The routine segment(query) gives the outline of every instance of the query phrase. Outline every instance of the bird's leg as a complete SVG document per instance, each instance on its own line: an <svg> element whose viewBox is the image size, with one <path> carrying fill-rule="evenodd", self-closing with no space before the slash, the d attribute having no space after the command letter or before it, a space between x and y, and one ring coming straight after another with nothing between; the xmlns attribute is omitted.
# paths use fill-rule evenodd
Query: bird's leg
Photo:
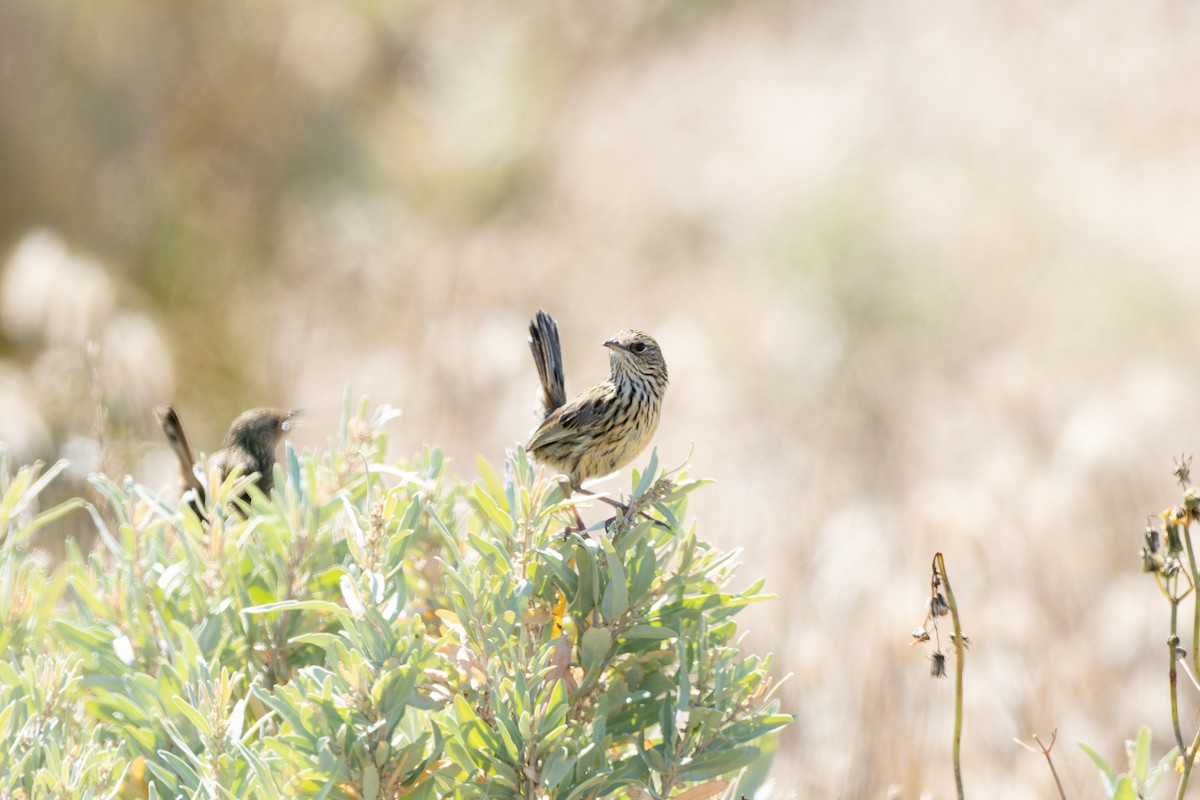
<svg viewBox="0 0 1200 800"><path fill-rule="evenodd" d="M594 498L624 512L629 512L629 507L609 497L585 489L580 486L572 486L574 491Z"/></svg>
<svg viewBox="0 0 1200 800"><path fill-rule="evenodd" d="M594 498L603 502L618 510L623 517L628 517L630 510L629 506L604 495L598 494L577 486L573 488L579 492ZM655 519L645 511L639 511L638 514L646 520L661 526L661 522Z"/></svg>
<svg viewBox="0 0 1200 800"><path fill-rule="evenodd" d="M615 508L627 514L629 510L629 506L607 496L596 493L581 488L577 490Z"/></svg>

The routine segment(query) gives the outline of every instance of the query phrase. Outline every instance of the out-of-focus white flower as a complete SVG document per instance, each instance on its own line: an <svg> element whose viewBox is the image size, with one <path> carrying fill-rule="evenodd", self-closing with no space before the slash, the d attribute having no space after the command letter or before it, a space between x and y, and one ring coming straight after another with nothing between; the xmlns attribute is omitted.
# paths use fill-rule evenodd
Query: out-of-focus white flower
<svg viewBox="0 0 1200 800"><path fill-rule="evenodd" d="M0 361L0 440L8 444L17 463L28 463L49 449L50 436L47 426L39 411L34 390L29 381L18 368L6 362Z"/></svg>
<svg viewBox="0 0 1200 800"><path fill-rule="evenodd" d="M100 328L111 312L114 300L113 284L101 263L93 259L71 253L64 241L54 231L38 230L25 235L9 257L0 286L0 317L5 333L19 340L81 345Z"/></svg>
<svg viewBox="0 0 1200 800"><path fill-rule="evenodd" d="M68 460L67 474L81 480L89 474L100 470L102 466L103 449L100 442L95 438L88 436L73 436L64 443L61 450L62 456Z"/></svg>
<svg viewBox="0 0 1200 800"><path fill-rule="evenodd" d="M113 401L121 402L132 408L144 408L163 401L174 389L174 378L170 354L157 324L145 314L126 312L115 317L107 326L104 332L99 356L101 377L105 396Z"/></svg>

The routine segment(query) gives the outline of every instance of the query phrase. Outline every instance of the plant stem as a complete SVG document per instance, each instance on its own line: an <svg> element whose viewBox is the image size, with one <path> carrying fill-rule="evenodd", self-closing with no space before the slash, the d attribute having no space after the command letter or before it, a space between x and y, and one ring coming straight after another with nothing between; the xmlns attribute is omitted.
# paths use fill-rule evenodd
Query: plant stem
<svg viewBox="0 0 1200 800"><path fill-rule="evenodd" d="M1193 638L1191 644L1193 663L1193 675L1200 675L1200 596L1193 600ZM1182 535L1186 549L1191 577L1192 587L1200 586L1200 568L1197 564L1190 534L1190 512L1188 519L1183 526Z"/></svg>
<svg viewBox="0 0 1200 800"><path fill-rule="evenodd" d="M1066 794L1063 786L1053 762L1051 751L1057 739L1057 728L1052 735L1049 745L1043 743L1036 733L1032 735L1033 740L1038 743L1038 749L1031 746L1016 738L1013 741L1023 748L1033 753L1041 753L1046 760L1055 782L1057 790L1060 800L1066 800Z"/></svg>
<svg viewBox="0 0 1200 800"><path fill-rule="evenodd" d="M1183 800L1185 795L1190 773L1200 746L1200 730L1199 728L1192 742L1190 749L1180 749L1183 754L1184 761L1182 773L1176 796L1176 800Z"/></svg>
<svg viewBox="0 0 1200 800"><path fill-rule="evenodd" d="M1050 755L1049 751L1045 751L1045 756L1055 782L1059 796L1062 800L1066 800L1066 796L1064 788Z"/></svg>
<svg viewBox="0 0 1200 800"><path fill-rule="evenodd" d="M952 755L958 800L963 800L964 796L960 757L963 715L963 685L965 644L956 603L945 566L942 553L938 552L935 556L935 569L942 578L947 604L949 608L954 628L955 659L956 671L955 700L955 719Z"/></svg>
<svg viewBox="0 0 1200 800"><path fill-rule="evenodd" d="M1167 640L1169 655L1169 681L1170 701L1173 730L1177 745L1180 751L1186 753L1180 725L1177 692L1177 659L1176 655L1179 640L1177 633L1178 599L1172 595L1171 606L1170 633Z"/></svg>

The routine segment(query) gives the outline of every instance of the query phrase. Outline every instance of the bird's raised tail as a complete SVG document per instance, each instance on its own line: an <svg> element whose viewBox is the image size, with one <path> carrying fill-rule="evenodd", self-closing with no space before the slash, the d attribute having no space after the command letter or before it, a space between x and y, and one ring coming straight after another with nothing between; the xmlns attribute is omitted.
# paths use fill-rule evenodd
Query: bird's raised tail
<svg viewBox="0 0 1200 800"><path fill-rule="evenodd" d="M206 496L204 487L197 478L193 469L196 462L181 422L176 411L171 406L162 406L155 409L162 429L172 449L179 461L181 481L184 491L191 489L196 490L197 502L192 505L199 516L203 517L200 507L204 502Z"/></svg>
<svg viewBox="0 0 1200 800"><path fill-rule="evenodd" d="M557 326L552 317L543 310L539 310L530 325L530 348L536 365L543 394L543 415L547 416L566 403L566 395L561 348Z"/></svg>

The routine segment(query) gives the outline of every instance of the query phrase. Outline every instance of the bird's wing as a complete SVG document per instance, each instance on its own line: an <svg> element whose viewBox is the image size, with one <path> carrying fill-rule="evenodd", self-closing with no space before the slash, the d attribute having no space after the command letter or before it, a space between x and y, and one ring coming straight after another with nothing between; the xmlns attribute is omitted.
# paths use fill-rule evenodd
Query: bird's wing
<svg viewBox="0 0 1200 800"><path fill-rule="evenodd" d="M594 387L552 413L534 433L527 446L530 450L538 449L566 438L589 434L602 426L616 397L615 387L606 382Z"/></svg>
<svg viewBox="0 0 1200 800"><path fill-rule="evenodd" d="M243 448L227 447L216 452L209 460L209 466L216 469L219 481L224 482L235 468L240 468L243 476L249 475L257 470L256 462L252 455Z"/></svg>

